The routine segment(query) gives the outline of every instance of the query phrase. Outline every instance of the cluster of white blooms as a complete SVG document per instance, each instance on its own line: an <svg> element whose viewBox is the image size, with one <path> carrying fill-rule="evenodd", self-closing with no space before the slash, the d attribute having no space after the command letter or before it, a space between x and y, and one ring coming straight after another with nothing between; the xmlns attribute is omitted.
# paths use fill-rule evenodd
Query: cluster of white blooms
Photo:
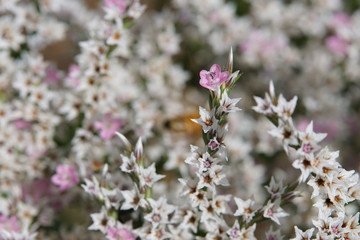
<svg viewBox="0 0 360 240"><path fill-rule="evenodd" d="M1 97L0 114L0 146L1 159L0 164L0 214L1 220L0 235L2 239L33 239L36 235L33 231L37 228L32 223L36 217L39 223L45 226L51 223L52 209L48 209L47 205L54 201L49 198L39 199L44 195L44 191L51 191L49 183L35 180L42 178L46 170L53 165L52 160L57 159L56 155L50 156L55 146L54 138L56 127L60 121L57 110L58 102L62 97L57 87L61 74L52 64L44 60L41 51L50 44L63 38L67 27L64 23L60 22L52 13L52 9L44 7L42 15L32 2L15 1L1 1L0 16L0 93ZM36 189L36 185L43 186L42 190ZM38 22L42 23L40 28Z"/></svg>
<svg viewBox="0 0 360 240"><path fill-rule="evenodd" d="M311 196L314 200L314 206L318 208L318 218L312 222L319 232L316 235L316 239L358 239L360 233L359 216L358 212L353 215L348 216L349 211L345 211L349 204L360 197L359 186L359 176L354 170L346 171L337 160L340 151L332 152L326 147L322 148L318 145L327 135L323 133L315 133L313 129L313 122L309 123L305 131L300 131L295 128L293 123L292 116L296 105L297 97L294 97L291 101L287 101L282 95L276 98L274 87L271 81L270 86L270 91L266 94L264 99L255 96L257 104L254 108L254 110L267 116L274 124L276 128L268 132L274 136L281 139L285 151L289 153L289 147L296 150L295 157L297 158L293 162L293 167L302 171L298 182L306 182L314 189ZM314 229L309 229L304 233L296 227L296 240L312 237Z"/></svg>

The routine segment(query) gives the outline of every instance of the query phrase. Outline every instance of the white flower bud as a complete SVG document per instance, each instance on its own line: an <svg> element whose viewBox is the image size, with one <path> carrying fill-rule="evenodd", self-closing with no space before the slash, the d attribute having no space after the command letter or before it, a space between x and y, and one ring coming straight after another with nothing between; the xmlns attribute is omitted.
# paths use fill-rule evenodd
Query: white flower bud
<svg viewBox="0 0 360 240"><path fill-rule="evenodd" d="M136 144L135 149L135 154L136 160L137 162L141 160L143 155L143 147L141 138L140 136Z"/></svg>
<svg viewBox="0 0 360 240"><path fill-rule="evenodd" d="M132 150L132 146L126 137L122 134L118 132L115 132L115 134L119 137L126 147L127 151L131 152Z"/></svg>

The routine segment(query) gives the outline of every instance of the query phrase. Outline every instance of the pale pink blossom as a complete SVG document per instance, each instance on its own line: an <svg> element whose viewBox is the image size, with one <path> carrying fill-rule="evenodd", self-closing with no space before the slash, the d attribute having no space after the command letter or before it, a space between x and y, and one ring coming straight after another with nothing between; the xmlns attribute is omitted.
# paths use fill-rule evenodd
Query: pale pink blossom
<svg viewBox="0 0 360 240"><path fill-rule="evenodd" d="M217 88L229 78L229 73L227 72L221 72L221 69L219 65L218 64L214 64L210 69L210 71L208 71L204 70L200 71L200 85L213 91Z"/></svg>
<svg viewBox="0 0 360 240"><path fill-rule="evenodd" d="M45 74L46 74L44 80L43 78L43 82L47 83L48 84L54 84L59 82L60 80L60 79L56 70L57 69L51 68L53 67L48 67L47 69L46 67Z"/></svg>
<svg viewBox="0 0 360 240"><path fill-rule="evenodd" d="M7 216L0 214L0 229L15 232L19 232L20 230L19 222L16 217L17 216Z"/></svg>
<svg viewBox="0 0 360 240"><path fill-rule="evenodd" d="M52 176L51 180L54 184L59 186L62 191L67 189L75 185L79 182L79 179L77 174L76 169L74 165L67 165L63 164L65 165L58 165L56 169L56 174Z"/></svg>
<svg viewBox="0 0 360 240"><path fill-rule="evenodd" d="M347 55L349 46L348 42L338 36L334 35L335 36L328 37L326 40L326 45L331 51L340 56L344 56Z"/></svg>
<svg viewBox="0 0 360 240"><path fill-rule="evenodd" d="M253 51L259 52L274 53L278 51L282 50L286 48L286 43L283 38L275 37L271 37L264 34L263 32L259 31L254 31L250 33L248 40L240 45L240 49L242 52Z"/></svg>
<svg viewBox="0 0 360 240"><path fill-rule="evenodd" d="M115 118L109 113L108 113L104 115L102 121L97 121L93 124L95 128L100 130L100 137L105 140L111 139L115 134L115 132L119 130L120 126L122 125L122 121L121 118Z"/></svg>
<svg viewBox="0 0 360 240"><path fill-rule="evenodd" d="M13 122L15 127L18 129L28 129L32 126L32 122L21 119L18 119Z"/></svg>
<svg viewBox="0 0 360 240"><path fill-rule="evenodd" d="M105 0L105 7L110 8L110 7L114 7L118 8L121 13L125 13L126 7L126 1L124 0Z"/></svg>
<svg viewBox="0 0 360 240"><path fill-rule="evenodd" d="M127 240L135 240L136 238L134 234L125 228L119 228L109 227L107 230L107 239L112 240L116 240L120 239Z"/></svg>
<svg viewBox="0 0 360 240"><path fill-rule="evenodd" d="M78 65L74 64L72 64L69 68L69 72L67 78L70 82L75 88L78 87L80 82L79 81L80 69Z"/></svg>
<svg viewBox="0 0 360 240"><path fill-rule="evenodd" d="M347 14L343 13L339 12L341 13L338 13L334 15L332 23L334 28L339 28L344 27L350 25L351 21L351 19Z"/></svg>

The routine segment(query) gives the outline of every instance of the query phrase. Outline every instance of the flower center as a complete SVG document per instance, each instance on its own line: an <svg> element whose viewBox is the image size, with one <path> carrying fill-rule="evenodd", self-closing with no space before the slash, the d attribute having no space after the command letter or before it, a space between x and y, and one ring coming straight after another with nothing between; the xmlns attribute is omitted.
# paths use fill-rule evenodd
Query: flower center
<svg viewBox="0 0 360 240"><path fill-rule="evenodd" d="M303 151L304 152L308 154L309 153L313 150L313 147L309 144L304 144L302 149Z"/></svg>
<svg viewBox="0 0 360 240"><path fill-rule="evenodd" d="M214 80L216 75L216 72L209 72L209 74L212 80Z"/></svg>
<svg viewBox="0 0 360 240"><path fill-rule="evenodd" d="M152 217L152 220L157 223L158 222L160 222L161 218L160 214L155 213Z"/></svg>
<svg viewBox="0 0 360 240"><path fill-rule="evenodd" d="M212 164L212 162L208 160L207 159L204 163L204 165L206 168L210 168Z"/></svg>
<svg viewBox="0 0 360 240"><path fill-rule="evenodd" d="M231 232L231 237L233 238L237 238L238 236L238 230L240 230L236 227L232 229Z"/></svg>

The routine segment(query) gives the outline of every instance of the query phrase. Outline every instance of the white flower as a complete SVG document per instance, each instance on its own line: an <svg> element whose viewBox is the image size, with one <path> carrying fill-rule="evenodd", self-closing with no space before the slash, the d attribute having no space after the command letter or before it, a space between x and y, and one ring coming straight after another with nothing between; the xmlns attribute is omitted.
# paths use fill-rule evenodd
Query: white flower
<svg viewBox="0 0 360 240"><path fill-rule="evenodd" d="M315 133L313 130L313 122L311 121L304 132L299 132L298 136L299 138L302 142L301 148L298 151L298 153L303 155L307 156L311 154L318 149L318 143L324 139L327 135L326 133Z"/></svg>
<svg viewBox="0 0 360 240"><path fill-rule="evenodd" d="M184 196L189 195L195 193L197 189L198 181L194 180L188 180L182 179L178 179L179 182L183 185L183 189L181 194L179 195Z"/></svg>
<svg viewBox="0 0 360 240"><path fill-rule="evenodd" d="M199 147L192 145L190 145L191 151L192 152L191 156L190 156L185 159L185 163L198 167L199 167L199 158L203 157L202 156L202 155L199 150L198 152Z"/></svg>
<svg viewBox="0 0 360 240"><path fill-rule="evenodd" d="M134 1L132 5L130 7L128 11L129 18L130 17L131 17L135 19L139 18L145 10L146 6L141 4L138 0Z"/></svg>
<svg viewBox="0 0 360 240"><path fill-rule="evenodd" d="M298 226L295 226L295 230L296 234L295 238L290 239L293 240L307 240L311 239L312 236L315 229L313 228L309 229L304 232L297 227Z"/></svg>
<svg viewBox="0 0 360 240"><path fill-rule="evenodd" d="M90 180L86 178L84 179L85 183L86 184L82 184L81 186L85 191L86 192L99 198L103 197L102 196L102 192L101 194L99 183L95 176L93 176L92 180Z"/></svg>
<svg viewBox="0 0 360 240"><path fill-rule="evenodd" d="M121 197L119 190L115 188L115 189L110 190L105 188L101 188L101 191L104 197L105 208L109 209L112 207L114 207L116 209L118 209L120 205Z"/></svg>
<svg viewBox="0 0 360 240"><path fill-rule="evenodd" d="M215 211L212 204L211 200L207 205L200 205L199 208L201 212L201 217L200 222L204 223L210 220L217 221L218 217L218 216Z"/></svg>
<svg viewBox="0 0 360 240"><path fill-rule="evenodd" d="M275 222L279 225L280 225L279 217L280 218L285 217L289 215L289 214L284 211L280 206L280 201L278 198L278 200L272 203L271 201L268 201L266 206L264 206L263 212L264 210L263 216L267 218L269 218Z"/></svg>
<svg viewBox="0 0 360 240"><path fill-rule="evenodd" d="M143 187L145 186L152 187L153 184L158 181L165 177L165 175L162 175L156 174L155 163L153 163L147 168L139 167L139 176L140 186Z"/></svg>
<svg viewBox="0 0 360 240"><path fill-rule="evenodd" d="M258 210L256 204L253 200L249 199L248 199L245 201L239 198L235 197L234 199L237 206L237 209L235 213L234 212L234 216L242 216L244 222L249 223L254 216L257 210Z"/></svg>
<svg viewBox="0 0 360 240"><path fill-rule="evenodd" d="M192 121L201 125L204 132L205 133L212 131L216 129L218 124L218 120L215 117L215 108L210 112L208 112L204 107L203 109L200 105L199 110L200 114L200 118L198 119L192 119Z"/></svg>
<svg viewBox="0 0 360 240"><path fill-rule="evenodd" d="M314 172L318 175L323 175L335 170L341 166L336 160L337 159L339 155L339 151L334 152L330 152L326 146L325 148L321 149L319 153L315 156L315 159L311 162Z"/></svg>
<svg viewBox="0 0 360 240"><path fill-rule="evenodd" d="M328 219L328 223L329 227L328 231L329 231L331 236L333 239L340 238L342 237L345 232L346 234L346 229L343 229L343 221L344 219L340 217L334 217L336 218L331 217L329 218Z"/></svg>
<svg viewBox="0 0 360 240"><path fill-rule="evenodd" d="M270 115L274 114L274 112L271 100L270 99L267 94L265 98L266 99L259 98L261 97L254 96L254 98L256 102L257 105L252 107L255 112L266 115Z"/></svg>
<svg viewBox="0 0 360 240"><path fill-rule="evenodd" d="M177 208L173 205L167 204L166 199L167 198L162 197L157 200L157 201L153 199L148 199L149 202L152 209L152 211L143 218L149 222L154 226L152 227L156 227L160 224L166 224L171 223L171 219L169 216L175 212Z"/></svg>
<svg viewBox="0 0 360 240"><path fill-rule="evenodd" d="M198 159L199 163L199 170L200 174L202 172L211 171L211 169L219 163L219 159L211 157L209 153L207 152L206 152L201 156L202 157Z"/></svg>
<svg viewBox="0 0 360 240"><path fill-rule="evenodd" d="M355 215L346 219L345 220L343 226L344 232L347 232L349 236L347 236L351 239L356 239L356 237L359 237L360 232L359 217L359 213L358 211Z"/></svg>
<svg viewBox="0 0 360 240"><path fill-rule="evenodd" d="M138 189L135 185L134 188L131 190L125 190L121 191L121 193L123 196L125 201L124 202L121 207L121 210L125 210L132 209L137 210L138 207L146 208L147 204L148 205L145 199L144 200L144 195L139 193Z"/></svg>
<svg viewBox="0 0 360 240"><path fill-rule="evenodd" d="M231 239L240 239L241 235L240 232L240 228L238 220L235 220L233 227L228 230L227 233L227 234L230 238Z"/></svg>
<svg viewBox="0 0 360 240"><path fill-rule="evenodd" d="M272 226L270 226L270 228L266 233L266 240L283 240L283 236L281 236L280 229L279 229L275 231L274 231Z"/></svg>
<svg viewBox="0 0 360 240"><path fill-rule="evenodd" d="M100 213L95 213L90 215L93 222L93 224L87 229L92 230L99 230L103 233L106 234L108 226L109 221L109 217L105 208L103 206Z"/></svg>
<svg viewBox="0 0 360 240"><path fill-rule="evenodd" d="M313 170L312 163L313 165L314 159L311 155L307 157L305 156L300 156L300 159L295 160L292 165L293 165L294 168L299 169L300 169L301 173L299 180L301 182L305 182Z"/></svg>
<svg viewBox="0 0 360 240"><path fill-rule="evenodd" d="M230 195L221 195L214 193L213 192L213 197L211 201L211 204L215 212L220 216L221 214L225 214L229 213L228 205L227 205L230 200L233 197Z"/></svg>
<svg viewBox="0 0 360 240"><path fill-rule="evenodd" d="M168 239L172 239L172 235L166 230L165 225L162 225L162 224L156 228L152 228L150 234L149 234L143 239L159 240Z"/></svg>
<svg viewBox="0 0 360 240"><path fill-rule="evenodd" d="M130 173L138 171L138 167L136 163L136 159L134 153L131 153L130 157L129 157L122 155L121 156L122 160L122 164L120 168L121 170L121 171L125 172Z"/></svg>
<svg viewBox="0 0 360 240"><path fill-rule="evenodd" d="M176 54L179 51L180 47L180 42L181 38L180 37L175 31L174 26L169 24L166 28L165 31L159 33L157 37L157 43L160 49L166 53L170 55Z"/></svg>
<svg viewBox="0 0 360 240"><path fill-rule="evenodd" d="M192 230L190 231L196 232L197 230L197 228L199 216L192 211L191 210L187 210L185 215L182 220L178 228L181 229L188 231L186 230Z"/></svg>
<svg viewBox="0 0 360 240"><path fill-rule="evenodd" d="M273 83L274 82L270 81L269 88L269 93L265 93L265 98L263 99L259 97L255 96L254 97L255 100L257 104L258 105L251 108L257 112L266 115L271 115L275 114L275 112L274 107L275 109L274 103L276 100L275 92Z"/></svg>
<svg viewBox="0 0 360 240"><path fill-rule="evenodd" d="M241 98L230 99L228 96L227 91L224 91L220 100L220 105L218 109L217 108L217 113L218 115L222 115L227 113L240 111L241 109L237 107L236 108L236 104L240 101Z"/></svg>
<svg viewBox="0 0 360 240"><path fill-rule="evenodd" d="M281 139L283 144L283 147L286 153L290 152L289 151L289 145L294 145L294 146L298 145L297 132L294 126L293 125L292 121L290 121L291 119L290 120L286 122L280 121L279 125L278 127L274 129L269 131L269 134L273 136Z"/></svg>
<svg viewBox="0 0 360 240"><path fill-rule="evenodd" d="M276 184L275 179L272 175L271 180L269 186L265 186L266 190L268 191L270 195L272 200L277 199L275 198L280 198L283 193L284 193L285 189L285 187L283 185L283 179L280 179Z"/></svg>
<svg viewBox="0 0 360 240"><path fill-rule="evenodd" d="M276 107L274 107L274 110L278 115L281 118L285 121L289 120L295 109L297 100L297 96L293 97L293 99L288 102L283 96L281 93L278 100L278 103Z"/></svg>
<svg viewBox="0 0 360 240"><path fill-rule="evenodd" d="M236 220L233 226L227 233L229 236L231 240L256 240L254 233L256 229L256 224L254 224L247 228L242 228L240 231L239 224Z"/></svg>

